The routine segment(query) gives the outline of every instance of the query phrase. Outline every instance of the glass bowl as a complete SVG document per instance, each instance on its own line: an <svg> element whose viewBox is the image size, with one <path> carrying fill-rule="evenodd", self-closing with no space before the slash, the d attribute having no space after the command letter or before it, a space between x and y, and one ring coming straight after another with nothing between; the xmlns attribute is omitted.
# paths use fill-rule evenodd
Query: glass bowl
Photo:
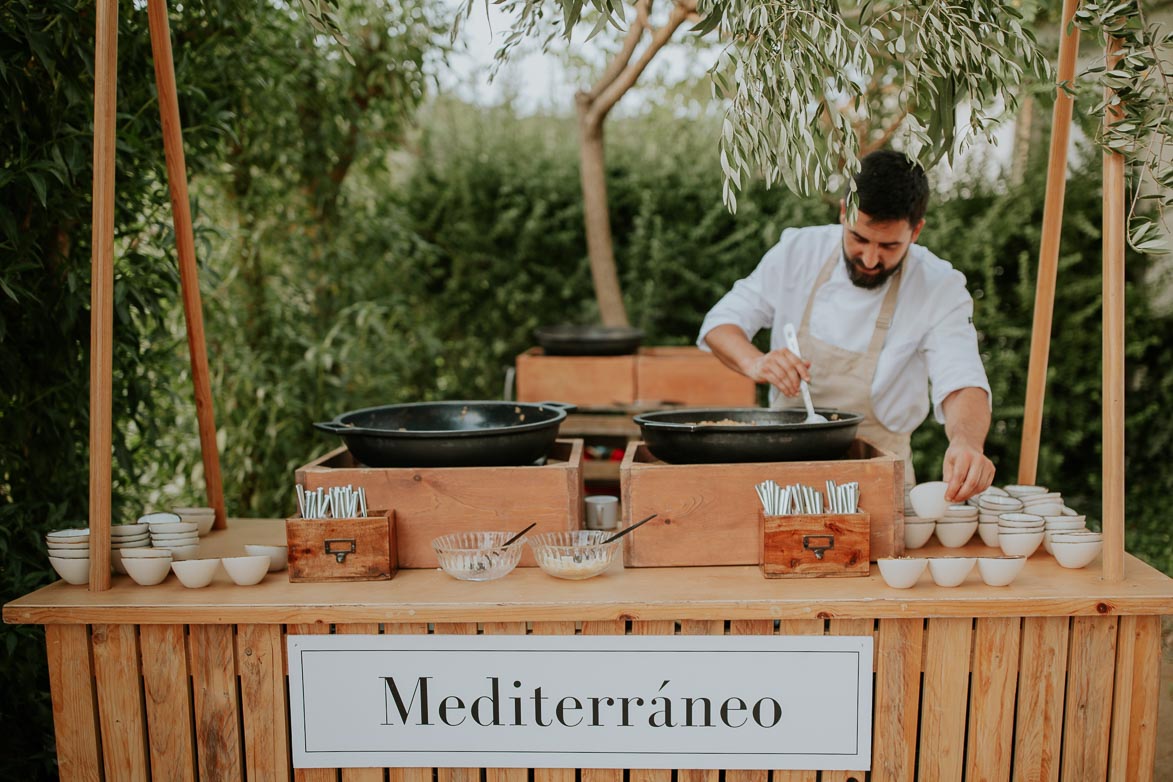
<svg viewBox="0 0 1173 782"><path fill-rule="evenodd" d="M603 540L615 534L613 530L579 530L541 533L534 536L529 541L539 565L547 574L564 579L579 580L595 576L606 570L612 563L624 541L620 540L604 544Z"/></svg>
<svg viewBox="0 0 1173 782"><path fill-rule="evenodd" d="M441 567L445 572L457 579L473 581L490 581L505 576L517 566L523 550L524 536L508 547L501 546L516 533L497 531L480 531L450 534L438 537L432 540L431 544Z"/></svg>

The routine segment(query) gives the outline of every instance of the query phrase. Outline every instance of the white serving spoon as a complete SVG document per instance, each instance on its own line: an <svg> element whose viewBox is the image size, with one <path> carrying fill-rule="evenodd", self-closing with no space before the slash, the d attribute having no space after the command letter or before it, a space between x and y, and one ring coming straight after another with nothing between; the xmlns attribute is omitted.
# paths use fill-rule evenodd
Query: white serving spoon
<svg viewBox="0 0 1173 782"><path fill-rule="evenodd" d="M800 387L807 414L804 423L828 423L828 419L822 415L815 412L809 390L808 385L805 380L800 380ZM796 332L792 323L786 323L783 330L788 349L797 357L801 358Z"/></svg>

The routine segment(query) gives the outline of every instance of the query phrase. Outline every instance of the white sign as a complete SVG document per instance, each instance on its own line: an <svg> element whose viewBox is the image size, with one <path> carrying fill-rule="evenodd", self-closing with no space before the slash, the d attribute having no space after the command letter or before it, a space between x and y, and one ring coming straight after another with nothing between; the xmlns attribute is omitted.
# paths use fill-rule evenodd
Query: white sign
<svg viewBox="0 0 1173 782"><path fill-rule="evenodd" d="M873 637L673 636L602 636L290 635L287 640L294 767L501 767L526 768L869 769L871 753Z"/></svg>

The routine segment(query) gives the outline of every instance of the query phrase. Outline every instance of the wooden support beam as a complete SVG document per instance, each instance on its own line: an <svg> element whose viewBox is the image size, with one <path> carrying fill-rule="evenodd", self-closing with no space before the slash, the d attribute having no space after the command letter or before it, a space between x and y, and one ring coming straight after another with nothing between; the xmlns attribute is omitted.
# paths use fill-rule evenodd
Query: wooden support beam
<svg viewBox="0 0 1173 782"><path fill-rule="evenodd" d="M1102 434L1103 440L1102 474L1103 496L1102 517L1104 538L1103 561L1104 580L1115 582L1123 580L1124 546L1124 484L1125 448L1124 441L1125 347L1124 330L1125 298L1125 161L1120 153L1105 150L1103 157L1103 308L1102 314L1103 348ZM1110 71L1120 59L1121 41L1110 37L1106 46L1106 66ZM1109 103L1104 120L1107 125L1122 119L1122 112L1111 104L1112 92L1108 90Z"/></svg>
<svg viewBox="0 0 1173 782"><path fill-rule="evenodd" d="M148 0L148 17L163 135L166 165L172 208L198 425L208 504L215 510L214 529L224 529L227 524L218 452L200 293L176 83L169 30L167 0Z"/></svg>
<svg viewBox="0 0 1173 782"><path fill-rule="evenodd" d="M101 591L110 589L110 536L111 514L113 315L114 292L114 229L116 106L118 0L97 0L95 10L96 19L94 64L95 74L92 231L89 466L90 590Z"/></svg>
<svg viewBox="0 0 1173 782"><path fill-rule="evenodd" d="M1057 271L1065 192L1068 151L1073 108L1073 97L1059 87L1054 105L1034 311L1031 345L1018 476L1018 484L1032 484L1036 482L1056 285ZM1059 84L1073 83L1079 37L1078 29L1071 24L1079 0L1064 0L1060 32L1060 45L1057 80Z"/></svg>

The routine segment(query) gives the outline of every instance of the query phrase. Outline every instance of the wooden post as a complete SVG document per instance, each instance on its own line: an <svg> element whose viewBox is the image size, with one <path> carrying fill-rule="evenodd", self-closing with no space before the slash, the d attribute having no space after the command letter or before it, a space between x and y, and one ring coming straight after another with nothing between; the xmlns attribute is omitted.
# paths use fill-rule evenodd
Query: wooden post
<svg viewBox="0 0 1173 782"><path fill-rule="evenodd" d="M213 403L211 391L187 181L166 0L148 0L148 16L163 135L166 165L172 208L197 416L208 504L215 510L214 529L225 529L226 517L216 437Z"/></svg>
<svg viewBox="0 0 1173 782"><path fill-rule="evenodd" d="M1059 248L1063 213L1070 128L1072 119L1073 97L1059 87L1054 105L1035 302L1018 478L1019 484L1033 484L1036 480L1055 294ZM1078 29L1071 24L1079 0L1064 0L1061 27L1058 73L1059 84L1073 82L1079 37Z"/></svg>
<svg viewBox="0 0 1173 782"><path fill-rule="evenodd" d="M1124 393L1125 221L1125 182L1124 159L1121 153L1105 150L1103 157L1103 358L1102 427L1103 447L1102 470L1103 499L1102 516L1104 540L1103 557L1103 578L1109 582L1123 580L1124 542ZM1106 46L1106 67L1111 70L1120 57L1120 39L1110 38ZM1109 104L1104 120L1106 126L1120 120L1123 112ZM1107 98L1113 97L1109 89Z"/></svg>
<svg viewBox="0 0 1173 782"><path fill-rule="evenodd" d="M89 588L96 592L110 589L110 543L112 442L113 286L116 106L118 0L96 0L93 180L91 312L89 527L90 569Z"/></svg>

